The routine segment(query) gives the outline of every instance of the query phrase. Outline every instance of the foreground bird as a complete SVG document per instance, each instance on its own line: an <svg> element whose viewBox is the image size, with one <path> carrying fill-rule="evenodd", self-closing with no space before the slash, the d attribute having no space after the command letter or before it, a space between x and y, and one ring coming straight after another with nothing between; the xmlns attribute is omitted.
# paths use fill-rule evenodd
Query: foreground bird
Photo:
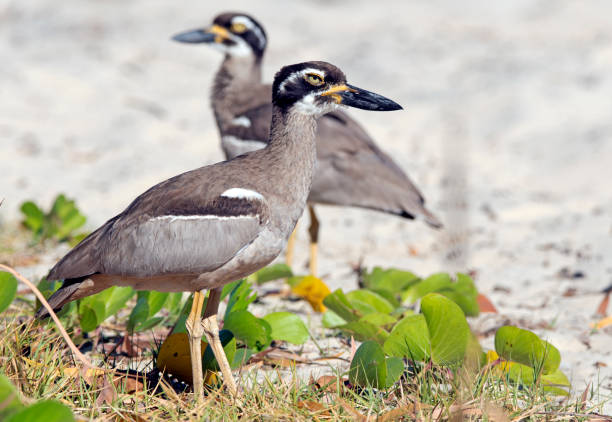
<svg viewBox="0 0 612 422"><path fill-rule="evenodd" d="M316 159L315 141L316 117L337 108L339 104L370 110L398 110L400 106L387 98L347 84L344 74L337 68L325 62L307 62L282 68L275 77L273 88L273 114L267 147L229 160L181 174L156 185L138 197L121 213L108 221L74 248L51 269L47 280L64 280L63 286L48 299L53 309L59 309L66 303L95 293L114 285L150 290L195 292L192 308L186 323L189 336L195 395L202 394L201 337L205 335L221 368L224 382L234 395L237 391L218 333L217 314L222 285L247 276L270 263L281 252L305 207ZM210 290L204 316L200 319L206 289ZM47 311L41 308L37 313L36 318L44 317Z"/></svg>
<svg viewBox="0 0 612 422"><path fill-rule="evenodd" d="M318 120L317 137L317 163L311 191L308 199L311 222L309 231L311 240L310 272L316 275L318 233L319 223L312 204L322 204L350 206L372 209L411 219L422 218L432 227L441 227L441 223L424 205L424 197L396 163L376 145L372 139L357 122L341 111L336 111L325 115ZM271 86L261 82L261 63L267 43L266 34L262 26L251 16L238 13L225 13L216 17L209 28L192 30L174 35L173 40L186 43L207 43L222 51L226 56L216 75L212 92L212 106L221 137L221 143L227 159L265 147L268 142L269 125L273 115ZM291 263L293 235L287 249L287 262Z"/></svg>

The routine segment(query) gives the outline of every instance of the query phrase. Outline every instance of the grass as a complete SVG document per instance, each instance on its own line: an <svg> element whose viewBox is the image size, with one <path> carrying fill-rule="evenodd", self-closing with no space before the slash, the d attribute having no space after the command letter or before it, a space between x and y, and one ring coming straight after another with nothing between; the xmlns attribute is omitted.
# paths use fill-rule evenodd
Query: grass
<svg viewBox="0 0 612 422"><path fill-rule="evenodd" d="M116 419L140 421L171 420L370 420L569 420L612 420L594 416L602 409L587 404L593 400L557 398L545 393L540 387L526 388L508 384L504 380L492 377L486 370L475 374L463 369L454 372L429 365L410 366L397 385L388 391L350 387L344 384L345 374L340 373L315 381L300 377L295 367L285 370L253 366L242 371L240 380L244 390L239 404L221 390L210 390L200 405L195 403L191 394L173 385L151 370L148 377L134 371L95 376L75 374L75 362L53 324L41 323L32 320L33 304L18 299L1 317L0 328L4 334L0 340L0 368L19 390L25 403L48 398L55 398L70 406L76 415L85 419L102 420ZM157 345L153 343L144 357L126 362L131 367L150 368ZM90 351L91 360L104 361L104 355ZM329 370L333 373L335 366L330 364Z"/></svg>

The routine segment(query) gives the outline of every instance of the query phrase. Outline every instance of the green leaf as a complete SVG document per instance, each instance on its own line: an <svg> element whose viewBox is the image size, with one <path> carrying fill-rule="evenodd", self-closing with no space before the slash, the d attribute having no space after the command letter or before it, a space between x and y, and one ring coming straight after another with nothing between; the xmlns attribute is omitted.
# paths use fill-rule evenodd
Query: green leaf
<svg viewBox="0 0 612 422"><path fill-rule="evenodd" d="M429 293L435 292L445 288L451 288L452 284L450 276L446 273L436 273L417 283L412 285L401 294L402 302L410 304Z"/></svg>
<svg viewBox="0 0 612 422"><path fill-rule="evenodd" d="M401 320L396 325L391 332L384 344L384 351L391 356L401 357L417 361L428 361L431 355L431 344L428 327L425 318L421 313L417 315L409 316Z"/></svg>
<svg viewBox="0 0 612 422"><path fill-rule="evenodd" d="M381 327L385 328L389 328L397 322L396 318L388 314L380 313L372 313L364 316L358 321L363 322L368 322Z"/></svg>
<svg viewBox="0 0 612 422"><path fill-rule="evenodd" d="M269 281L277 280L278 279L292 277L293 273L291 269L288 265L283 263L279 263L265 267L254 274L256 282L260 285Z"/></svg>
<svg viewBox="0 0 612 422"><path fill-rule="evenodd" d="M346 321L334 312L328 309L323 315L322 320L322 325L326 328L334 328L347 323L346 322Z"/></svg>
<svg viewBox="0 0 612 422"><path fill-rule="evenodd" d="M543 382L548 385L557 386L569 387L570 385L569 379L567 377L559 368L555 372L542 376Z"/></svg>
<svg viewBox="0 0 612 422"><path fill-rule="evenodd" d="M25 218L24 219L23 224L28 228L35 233L39 233L42 229L44 224L45 216L43 212L33 201L27 201L22 204L20 208Z"/></svg>
<svg viewBox="0 0 612 422"><path fill-rule="evenodd" d="M17 413L13 414L6 422L37 422L41 421L50 422L71 422L75 420L70 409L59 401L55 400L44 400L46 401L41 401L21 410Z"/></svg>
<svg viewBox="0 0 612 422"><path fill-rule="evenodd" d="M10 381L4 374L0 374L0 420L3 420L10 415L20 410L23 406L21 403L16 389Z"/></svg>
<svg viewBox="0 0 612 422"><path fill-rule="evenodd" d="M479 312L479 308L477 300L478 292L471 277L461 273L457 273L457 281L453 283L448 287L437 291L452 300L460 306L466 316L478 316Z"/></svg>
<svg viewBox="0 0 612 422"><path fill-rule="evenodd" d="M402 291L418 281L419 277L409 271L405 271L394 269L388 269L384 270L379 267L374 267L371 273L366 273L363 277L365 287L372 290L378 290L378 289L393 293L398 293Z"/></svg>
<svg viewBox="0 0 612 422"><path fill-rule="evenodd" d="M225 355L230 363L234 362L236 351L236 340L234 336L231 331L224 329L219 332L220 340L224 350ZM219 371L220 369L217 361L215 357L212 349L210 345L207 345L203 357L203 369L207 369L213 371Z"/></svg>
<svg viewBox="0 0 612 422"><path fill-rule="evenodd" d="M226 319L231 312L246 310L250 304L256 299L257 295L256 293L252 291L250 284L244 280L241 280L233 289L230 294L225 314Z"/></svg>
<svg viewBox="0 0 612 422"><path fill-rule="evenodd" d="M130 287L125 287L113 286L105 291L109 292L105 302L106 305L105 318L107 318L115 314L125 306L127 302L136 292Z"/></svg>
<svg viewBox="0 0 612 422"><path fill-rule="evenodd" d="M281 340L298 345L305 343L309 338L309 333L306 326L300 317L294 314L287 312L276 312L264 316L263 319L268 322L271 328L271 339L276 340Z"/></svg>
<svg viewBox="0 0 612 422"><path fill-rule="evenodd" d="M180 312L182 308L181 302L183 297L183 292L173 292L175 293L170 293L167 301L166 306L171 316L177 316Z"/></svg>
<svg viewBox="0 0 612 422"><path fill-rule="evenodd" d="M392 312L395 309L388 301L378 294L368 290L362 289L352 291L346 294L346 297L353 307L365 315L377 312L388 314Z"/></svg>
<svg viewBox="0 0 612 422"><path fill-rule="evenodd" d="M59 227L56 233L55 237L59 240L69 237L72 232L84 225L86 221L86 217L78 212L78 210L73 210L75 211L64 219L62 223Z"/></svg>
<svg viewBox="0 0 612 422"><path fill-rule="evenodd" d="M404 371L404 364L402 359L398 357L389 357L385 359L386 367L386 379L384 387L388 388L392 386L397 382Z"/></svg>
<svg viewBox="0 0 612 422"><path fill-rule="evenodd" d="M141 324L148 319L149 312L149 308L148 301L146 296L142 296L138 298L136 305L132 310L129 317L127 327L128 331L132 332L135 330L136 326Z"/></svg>
<svg viewBox="0 0 612 422"><path fill-rule="evenodd" d="M387 331L378 326L366 321L352 321L337 328L352 336L359 341L373 340L382 345L385 342L389 335Z"/></svg>
<svg viewBox="0 0 612 422"><path fill-rule="evenodd" d="M270 336L271 328L267 322L261 319L256 317L247 310L240 310L226 315L224 323L224 328L231 331L237 339L242 341L250 348L258 350L262 350L270 344L271 340Z"/></svg>
<svg viewBox="0 0 612 422"><path fill-rule="evenodd" d="M432 360L435 364L454 366L461 364L464 359L470 334L470 330L464 314L459 306L447 298L437 293L430 293L423 297L421 301L421 310L427 323L432 349Z"/></svg>
<svg viewBox="0 0 612 422"><path fill-rule="evenodd" d="M12 274L7 272L0 272L0 313L7 309L12 302L16 295L18 284L18 282Z"/></svg>
<svg viewBox="0 0 612 422"><path fill-rule="evenodd" d="M387 383L387 368L385 356L381 346L376 341L366 341L360 345L356 352L350 365L349 374L349 380L351 384L366 387L384 388Z"/></svg>
<svg viewBox="0 0 612 422"><path fill-rule="evenodd" d="M136 325L133 331L136 332L140 332L148 330L156 326L162 322L164 318L162 317L152 317Z"/></svg>
<svg viewBox="0 0 612 422"><path fill-rule="evenodd" d="M106 316L106 311L104 302L98 298L93 296L82 299L79 305L79 320L81 328L85 332L93 331L95 329L103 322Z"/></svg>
<svg viewBox="0 0 612 422"><path fill-rule="evenodd" d="M337 289L323 300L323 304L328 308L334 312L341 318L348 322L356 321L364 315L355 309L341 289Z"/></svg>
<svg viewBox="0 0 612 422"><path fill-rule="evenodd" d="M514 361L532 367L538 371L542 370L544 374L550 374L556 371L559 367L561 358L558 350L548 342L542 340L535 334L530 331L511 326L503 326L498 329L495 336L495 348L498 354L503 358L510 361Z"/></svg>
<svg viewBox="0 0 612 422"><path fill-rule="evenodd" d="M159 312L162 308L167 299L168 299L169 293L166 292L150 291L149 290L147 299L149 308L149 317L152 317Z"/></svg>
<svg viewBox="0 0 612 422"><path fill-rule="evenodd" d="M236 350L233 360L229 361L229 358L228 360L232 369L235 369L240 367L247 363L251 356L255 353L252 349L246 348L240 348Z"/></svg>

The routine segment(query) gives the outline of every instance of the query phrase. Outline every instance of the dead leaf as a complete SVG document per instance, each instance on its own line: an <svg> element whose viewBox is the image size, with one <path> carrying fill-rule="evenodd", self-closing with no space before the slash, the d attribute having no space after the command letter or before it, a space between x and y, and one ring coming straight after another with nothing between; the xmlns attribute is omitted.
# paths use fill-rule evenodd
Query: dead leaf
<svg viewBox="0 0 612 422"><path fill-rule="evenodd" d="M349 360L351 363L353 359L357 349L357 347L353 336L351 336L350 343L350 353Z"/></svg>
<svg viewBox="0 0 612 422"><path fill-rule="evenodd" d="M188 338L187 333L175 333L168 336L161 345L157 358L156 364L157 368L164 372L173 376L180 380L190 384L192 383L192 377L191 358ZM208 344L202 340L201 345L202 356Z"/></svg>
<svg viewBox="0 0 612 422"><path fill-rule="evenodd" d="M589 382L589 383L582 394L579 402L580 404L579 408L582 412L583 411L586 409L587 404L588 396L591 386L591 382Z"/></svg>
<svg viewBox="0 0 612 422"><path fill-rule="evenodd" d="M328 296L331 292L328 286L320 279L311 275L304 277L299 283L292 287L292 292L296 295L308 301L309 303L316 312L323 312L327 309L323 304L324 298Z"/></svg>
<svg viewBox="0 0 612 422"><path fill-rule="evenodd" d="M340 393L344 392L345 388L345 379L336 377L336 376L327 375L319 377L316 381L313 380L310 385L320 390L330 393Z"/></svg>
<svg viewBox="0 0 612 422"><path fill-rule="evenodd" d="M299 401L297 404L298 408L303 409L305 409L311 412L319 413L320 412L328 412L328 408L324 405L321 403L311 400L302 400L304 401Z"/></svg>
<svg viewBox="0 0 612 422"><path fill-rule="evenodd" d="M598 307L596 313L596 315L603 317L607 315L607 309L609 304L610 296L610 292L607 292Z"/></svg>
<svg viewBox="0 0 612 422"><path fill-rule="evenodd" d="M406 417L411 417L411 419L414 419L416 415L416 410L414 404L410 402L410 404L395 408L384 413L377 418L377 422L388 422L400 420L404 419Z"/></svg>
<svg viewBox="0 0 612 422"><path fill-rule="evenodd" d="M337 401L345 411L349 414L352 419L352 420L357 421L364 422L367 420L366 416L362 414L354 408L354 407L344 400L340 398L337 398Z"/></svg>
<svg viewBox="0 0 612 422"><path fill-rule="evenodd" d="M106 404L110 405L117 396L115 386L111 383L110 383L106 377L101 377L102 381L102 385L98 396L96 400L96 405L101 405Z"/></svg>
<svg viewBox="0 0 612 422"><path fill-rule="evenodd" d="M479 293L477 297L477 302L481 313L498 313L497 309L495 307L489 299L484 295Z"/></svg>

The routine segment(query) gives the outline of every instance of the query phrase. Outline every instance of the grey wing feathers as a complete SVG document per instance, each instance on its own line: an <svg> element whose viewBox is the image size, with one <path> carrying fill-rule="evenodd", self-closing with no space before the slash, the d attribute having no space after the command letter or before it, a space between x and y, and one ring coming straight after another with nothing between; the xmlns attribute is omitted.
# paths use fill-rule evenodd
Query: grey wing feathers
<svg viewBox="0 0 612 422"><path fill-rule="evenodd" d="M103 273L141 277L168 274L198 274L211 271L223 265L257 237L260 230L260 221L258 216L241 216L237 217L186 218L162 217L153 218L115 233L105 242L101 268Z"/></svg>
<svg viewBox="0 0 612 422"><path fill-rule="evenodd" d="M224 197L220 195L228 188L215 182L226 170L221 163L188 172L156 185L138 197L120 214L107 222L78 245L56 264L49 274L49 279L57 280L83 277L96 273L139 276L147 276L167 274L196 274L214 270L229 260L257 237L268 214L266 201Z"/></svg>
<svg viewBox="0 0 612 422"><path fill-rule="evenodd" d="M114 217L98 229L89 235L64 256L50 271L47 276L47 280L61 280L84 277L99 272L99 254L98 243L112 226L118 217Z"/></svg>
<svg viewBox="0 0 612 422"><path fill-rule="evenodd" d="M421 193L396 163L378 147L361 126L344 113L334 112L319 118L317 146L317 168L309 200L313 202L368 208L412 218L421 217L432 227L442 227L441 223L424 205L424 199Z"/></svg>

